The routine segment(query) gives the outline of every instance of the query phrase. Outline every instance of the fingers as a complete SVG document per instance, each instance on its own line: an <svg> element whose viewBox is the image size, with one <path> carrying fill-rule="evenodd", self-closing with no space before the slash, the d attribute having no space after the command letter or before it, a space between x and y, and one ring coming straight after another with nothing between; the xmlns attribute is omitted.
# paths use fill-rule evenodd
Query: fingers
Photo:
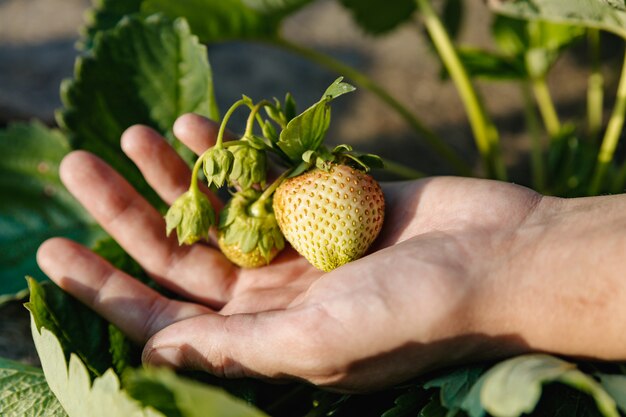
<svg viewBox="0 0 626 417"><path fill-rule="evenodd" d="M171 205L179 196L188 190L191 177L191 172L188 166L170 145L165 141L163 137L151 128L139 125L135 125L127 129L122 136L121 145L124 151L138 167L146 180L165 202ZM212 204L216 210L221 209L222 203L216 196L212 194L204 184L200 182L200 189L209 196Z"/></svg>
<svg viewBox="0 0 626 417"><path fill-rule="evenodd" d="M174 135L182 142L198 155L202 153L207 149L215 144L219 128L218 124L204 117L190 113L182 116L177 119L173 127ZM224 140L229 140L234 137L226 131Z"/></svg>
<svg viewBox="0 0 626 417"><path fill-rule="evenodd" d="M237 378L246 376L280 378L290 376L307 378L307 372L301 369L309 367L312 356L302 349L313 336L303 337L296 314L286 311L274 311L256 314L240 314L228 316L213 314L193 318L176 323L164 329L147 342L143 352L143 363L181 368L202 369L218 376Z"/></svg>
<svg viewBox="0 0 626 417"><path fill-rule="evenodd" d="M195 304L174 301L164 297L135 279L116 269L110 264L81 245L62 238L55 238L47 241L38 249L37 260L42 270L63 289L67 291L108 320L116 325L126 334L136 342L143 343L161 329L175 322L210 312L208 308Z"/></svg>
<svg viewBox="0 0 626 417"><path fill-rule="evenodd" d="M201 245L187 246L179 246L174 236L166 239L164 219L136 190L108 165L93 155L83 151L76 151L64 158L60 168L61 179L68 189L108 233L161 284L187 297L213 305L219 305L228 299L228 291L234 275L235 269L219 251Z"/></svg>

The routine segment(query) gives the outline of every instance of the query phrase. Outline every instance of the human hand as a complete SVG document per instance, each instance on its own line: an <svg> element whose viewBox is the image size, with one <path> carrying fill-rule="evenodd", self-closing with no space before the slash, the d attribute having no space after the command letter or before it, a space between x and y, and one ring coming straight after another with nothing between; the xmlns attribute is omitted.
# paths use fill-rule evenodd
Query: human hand
<svg viewBox="0 0 626 417"><path fill-rule="evenodd" d="M514 262L525 249L526 226L540 223L552 203L524 187L491 181L456 178L439 178L384 185L387 209L385 226L370 255L323 275L291 249L286 249L267 267L250 270L236 268L211 243L179 247L175 237L166 238L163 218L121 177L97 157L79 150L66 157L61 166L61 178L69 190L119 243L159 283L190 301L169 300L112 266L82 246L59 237L45 242L37 253L40 266L52 280L116 325L136 342L145 344L143 359L145 363L200 369L225 377L295 378L342 391L362 391L390 385L424 372L454 363L506 355L529 348L523 329L512 319L495 320L493 313L502 309L513 286L502 284L503 263ZM121 146L150 184L168 204L188 188L190 170L166 142L151 129L137 125L124 132ZM213 144L217 126L195 115L185 115L174 124L175 135L198 154ZM217 209L222 204L204 187Z"/></svg>

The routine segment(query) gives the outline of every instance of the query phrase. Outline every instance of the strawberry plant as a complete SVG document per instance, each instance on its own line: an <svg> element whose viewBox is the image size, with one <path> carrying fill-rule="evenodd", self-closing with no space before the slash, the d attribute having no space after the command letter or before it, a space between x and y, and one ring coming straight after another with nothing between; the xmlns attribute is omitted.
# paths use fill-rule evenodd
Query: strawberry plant
<svg viewBox="0 0 626 417"><path fill-rule="evenodd" d="M330 122L329 102L354 88L338 79L317 102L298 115L294 98L288 94L283 102L241 98L224 116L216 144L197 159L174 135L171 127L179 115L191 112L219 120L205 45L234 39L273 45L330 69L358 87L370 91L406 122L416 138L432 149L452 174L508 180L510 172L503 159L498 129L485 107L475 80L516 84L522 96L530 146L530 175L525 184L547 195L582 196L623 191L626 186L626 163L618 151L626 110L626 64L622 70L612 110L606 113L599 53L605 31L626 40L626 6L618 0L488 0L493 16L491 28L494 50L456 44L455 37L463 17L463 1L398 0L391 4L372 1L339 0L362 29L375 36L414 22L416 16L442 66L442 76L457 87L482 164L477 169L380 85L361 72L329 56L283 38L280 25L311 0L122 0L96 0L81 40L73 78L61 84L62 107L57 114L58 128L48 128L36 122L14 124L0 132L0 188L5 197L0 212L0 302L29 295L32 335L43 366L39 369L0 358L0 416L356 416L518 416L522 415L617 416L626 413L626 373L622 365L559 358L541 354L520 356L497 363L481 363L432 373L383 391L360 395L340 395L297 383L274 385L252 380L226 380L195 372L176 373L159 369L141 369L139 349L117 328L50 283L35 266L36 247L50 236L64 235L89 246L115 266L160 291L166 292L96 224L62 187L57 172L61 158L72 149L90 150L111 165L166 216L167 233L175 232L181 245L209 238L209 228L215 227L219 248L236 264L254 268L268 263L285 247L285 239L319 269L329 270L363 255L382 227L384 204L380 189L366 171L381 166L378 157L356 154L348 146L327 149L322 143ZM168 210L120 148L119 138L125 129L140 122L161 133L194 169L189 189ZM561 119L548 89L547 78L559 57L573 45L585 42L590 53L585 123ZM201 174L212 188L231 185L234 195L219 215L197 185ZM250 111L244 133L238 140L224 141L226 123L240 105ZM405 167L382 155L387 170L401 178L421 177L418 167ZM283 174L274 179L268 172L269 165L282 166Z"/></svg>

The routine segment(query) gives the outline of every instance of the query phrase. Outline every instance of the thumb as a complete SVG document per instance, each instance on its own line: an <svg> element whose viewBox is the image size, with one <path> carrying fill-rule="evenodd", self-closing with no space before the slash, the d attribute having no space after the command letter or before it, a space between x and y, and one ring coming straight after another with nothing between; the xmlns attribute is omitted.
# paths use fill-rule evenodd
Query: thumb
<svg viewBox="0 0 626 417"><path fill-rule="evenodd" d="M203 370L220 377L234 378L247 377L282 378L296 378L309 379L311 369L315 372L319 364L316 358L322 359L311 336L310 326L303 325L301 313L284 310L252 314L238 314L227 316L216 314L208 314L187 319L168 326L153 336L144 347L142 360L146 364L179 368Z"/></svg>

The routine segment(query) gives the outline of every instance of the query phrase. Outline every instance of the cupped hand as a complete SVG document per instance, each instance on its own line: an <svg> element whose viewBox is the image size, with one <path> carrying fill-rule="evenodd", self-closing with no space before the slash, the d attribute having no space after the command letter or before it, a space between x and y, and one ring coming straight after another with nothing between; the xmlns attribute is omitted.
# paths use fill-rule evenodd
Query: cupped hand
<svg viewBox="0 0 626 417"><path fill-rule="evenodd" d="M64 184L111 236L159 283L189 301L170 300L119 270L84 247L63 238L54 238L41 245L37 259L44 272L56 283L122 329L131 339L145 345L143 359L145 363L200 369L226 377L296 378L341 391L360 391L386 386L432 369L459 362L512 353L523 348L521 343L492 343L475 318L484 316L475 302L477 290L493 275L494 269L541 203L541 196L525 188L492 181L455 178L439 178L383 185L387 205L385 225L370 255L325 274L313 268L291 248L286 249L268 266L256 269L240 269L229 262L212 243L179 246L175 236L166 237L163 217L107 164L88 152L76 151L64 158L60 173ZM162 199L170 205L189 185L190 173L186 165L164 139L148 127L133 126L123 134L121 146ZM193 114L181 117L173 128L176 136L198 154L213 144L217 125ZM204 187L218 211L222 203Z"/></svg>

